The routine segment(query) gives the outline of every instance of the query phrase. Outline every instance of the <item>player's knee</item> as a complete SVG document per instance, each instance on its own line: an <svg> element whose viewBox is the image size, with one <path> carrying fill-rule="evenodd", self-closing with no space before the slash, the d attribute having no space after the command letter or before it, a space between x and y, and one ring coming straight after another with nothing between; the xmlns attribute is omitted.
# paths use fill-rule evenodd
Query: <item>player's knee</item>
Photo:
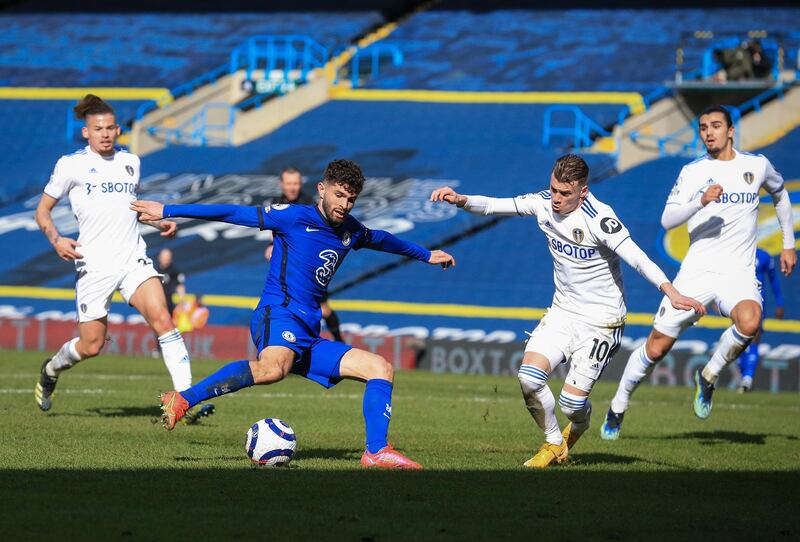
<svg viewBox="0 0 800 542"><path fill-rule="evenodd" d="M105 344L105 337L101 338L81 339L76 345L76 351L80 354L82 359L92 358L98 356L101 352Z"/></svg>
<svg viewBox="0 0 800 542"><path fill-rule="evenodd" d="M152 328L160 335L167 333L175 329L175 325L167 310L166 309L158 312L156 316L152 319L151 324Z"/></svg>
<svg viewBox="0 0 800 542"><path fill-rule="evenodd" d="M755 337L759 330L761 322L760 314L751 314L749 313L742 317L734 324L739 333L748 337Z"/></svg>
<svg viewBox="0 0 800 542"><path fill-rule="evenodd" d="M277 363L259 360L259 361L250 365L253 378L254 384L271 384L283 380L287 375L289 371L289 368Z"/></svg>
<svg viewBox="0 0 800 542"><path fill-rule="evenodd" d="M368 367L368 380L375 379L382 379L393 383L394 369L391 363L390 363L384 358L380 356L376 356L370 360Z"/></svg>
<svg viewBox="0 0 800 542"><path fill-rule="evenodd" d="M522 364L518 372L518 379L524 394L535 393L541 390L547 385L548 375L545 371L532 365Z"/></svg>
<svg viewBox="0 0 800 542"><path fill-rule="evenodd" d="M666 337L660 334L655 337L652 333L648 338L645 345L645 351L649 359L654 362L657 362L664 358L669 352L674 341L675 340L667 340Z"/></svg>
<svg viewBox="0 0 800 542"><path fill-rule="evenodd" d="M572 394L565 394L563 390L559 398L559 405L562 412L567 418L574 422L577 421L584 421L587 413L589 411L590 405L588 397L579 397Z"/></svg>

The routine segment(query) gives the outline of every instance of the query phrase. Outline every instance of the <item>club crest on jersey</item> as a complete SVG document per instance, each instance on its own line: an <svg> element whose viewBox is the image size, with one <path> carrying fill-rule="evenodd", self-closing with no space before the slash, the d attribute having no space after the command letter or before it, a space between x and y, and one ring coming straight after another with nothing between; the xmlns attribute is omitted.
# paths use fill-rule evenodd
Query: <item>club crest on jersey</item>
<svg viewBox="0 0 800 542"><path fill-rule="evenodd" d="M609 234L613 234L618 232L622 230L622 225L616 218L607 217L602 219L600 223L601 229L605 232Z"/></svg>
<svg viewBox="0 0 800 542"><path fill-rule="evenodd" d="M125 169L129 175L133 176L134 174L134 168L131 166L126 164Z"/></svg>
<svg viewBox="0 0 800 542"><path fill-rule="evenodd" d="M752 184L754 180L754 175L753 173L748 171L743 174L744 179L747 184Z"/></svg>
<svg viewBox="0 0 800 542"><path fill-rule="evenodd" d="M711 185L715 184L715 181L711 178L709 178L706 182L707 185Z"/></svg>
<svg viewBox="0 0 800 542"><path fill-rule="evenodd" d="M290 331L283 331L282 334L282 338L288 342L293 343L297 342L296 341L296 336Z"/></svg>
<svg viewBox="0 0 800 542"><path fill-rule="evenodd" d="M342 244L346 247L350 245L351 241L351 234L348 232L344 232L343 236L342 237Z"/></svg>
<svg viewBox="0 0 800 542"><path fill-rule="evenodd" d="M575 242L580 244L583 241L584 237L584 233L580 228L576 228L572 230L573 240L574 238Z"/></svg>

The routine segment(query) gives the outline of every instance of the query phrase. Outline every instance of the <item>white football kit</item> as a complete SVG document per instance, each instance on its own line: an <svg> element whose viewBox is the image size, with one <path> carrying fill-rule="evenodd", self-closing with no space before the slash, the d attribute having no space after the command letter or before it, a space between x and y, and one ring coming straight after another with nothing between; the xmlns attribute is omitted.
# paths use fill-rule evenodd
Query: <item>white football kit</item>
<svg viewBox="0 0 800 542"><path fill-rule="evenodd" d="M79 228L78 246L75 250L84 257L75 261L76 272L76 307L79 323L104 318L108 313L113 293L118 289L127 303L140 284L151 277L160 276L146 255L146 245L140 234L137 214L129 208L137 193L140 174L140 158L126 151L118 150L111 156L105 158L87 147L59 159L44 193L58 200L68 197Z"/></svg>
<svg viewBox="0 0 800 542"><path fill-rule="evenodd" d="M678 290L706 305L715 302L724 316L728 316L735 305L744 300L763 301L755 274L755 260L759 198L759 189L764 188L773 198L783 233L783 248L794 248L794 236L791 224L791 207L782 177L764 156L735 151L735 158L727 161L714 159L707 155L683 167L666 203L662 224L668 230L686 221L691 244L673 284ZM701 317L693 311L678 311L664 298L655 316L654 327L658 331L675 339ZM701 199L706 190L715 183L724 188L720 201L702 205Z"/></svg>
<svg viewBox="0 0 800 542"><path fill-rule="evenodd" d="M466 209L479 215L536 216L539 228L544 232L553 259L555 291L551 307L531 335L525 350L540 353L550 360L551 370L560 363L571 359L567 382L588 393L620 345L626 314L620 259L624 260L658 288L669 280L630 238L630 234L611 208L589 193L578 209L566 215L554 212L551 205L551 193L546 190L513 198L488 198L481 196L467 196Z"/></svg>

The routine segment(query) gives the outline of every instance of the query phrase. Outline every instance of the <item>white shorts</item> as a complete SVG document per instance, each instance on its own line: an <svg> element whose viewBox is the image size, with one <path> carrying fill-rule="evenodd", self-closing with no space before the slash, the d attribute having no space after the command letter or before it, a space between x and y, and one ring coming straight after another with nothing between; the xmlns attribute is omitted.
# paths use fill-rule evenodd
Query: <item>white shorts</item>
<svg viewBox="0 0 800 542"><path fill-rule="evenodd" d="M119 270L79 270L76 281L76 308L79 323L105 318L108 314L113 294L118 290L127 304L138 287L150 277L162 277L154 268L149 258L141 258L130 263Z"/></svg>
<svg viewBox="0 0 800 542"><path fill-rule="evenodd" d="M746 300L753 300L761 305L762 301L761 289L754 270L727 274L712 273L701 271L680 271L672 284L680 293L694 299L707 306L715 302L723 316L729 317L732 309L740 302ZM688 328L699 320L700 316L691 310L684 311L673 308L668 298L665 295L654 318L654 328L661 333L673 338L677 338Z"/></svg>
<svg viewBox="0 0 800 542"><path fill-rule="evenodd" d="M595 326L579 320L568 312L551 307L534 330L526 345L525 352L533 352L543 355L550 361L550 372L558 365L569 360L570 366L565 382L588 393L591 392L593 386L620 346L624 325L612 328Z"/></svg>

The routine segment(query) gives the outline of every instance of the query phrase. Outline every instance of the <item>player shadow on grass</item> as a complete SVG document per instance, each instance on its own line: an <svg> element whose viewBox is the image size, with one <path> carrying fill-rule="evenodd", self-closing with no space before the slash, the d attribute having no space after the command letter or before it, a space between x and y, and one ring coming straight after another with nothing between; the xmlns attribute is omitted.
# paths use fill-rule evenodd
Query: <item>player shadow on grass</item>
<svg viewBox="0 0 800 542"><path fill-rule="evenodd" d="M766 445L766 437L782 437L793 440L797 438L785 435L775 434L753 433L748 433L740 431L734 431L716 430L714 431L696 431L666 436L638 437L644 439L667 440L682 440L691 439L696 440L702 445L735 444L749 444Z"/></svg>
<svg viewBox="0 0 800 542"><path fill-rule="evenodd" d="M161 411L158 406L130 406L126 407L98 407L85 409L87 412L104 417L149 417L157 420L161 416Z"/></svg>
<svg viewBox="0 0 800 542"><path fill-rule="evenodd" d="M644 461L640 458L615 454L601 453L576 453L574 456L570 455L569 460L569 464L574 465L596 466L606 464L629 464Z"/></svg>
<svg viewBox="0 0 800 542"><path fill-rule="evenodd" d="M327 448L299 448L296 453L295 458L297 460L324 459L337 459L358 460L361 456L360 451L348 448L349 449Z"/></svg>

